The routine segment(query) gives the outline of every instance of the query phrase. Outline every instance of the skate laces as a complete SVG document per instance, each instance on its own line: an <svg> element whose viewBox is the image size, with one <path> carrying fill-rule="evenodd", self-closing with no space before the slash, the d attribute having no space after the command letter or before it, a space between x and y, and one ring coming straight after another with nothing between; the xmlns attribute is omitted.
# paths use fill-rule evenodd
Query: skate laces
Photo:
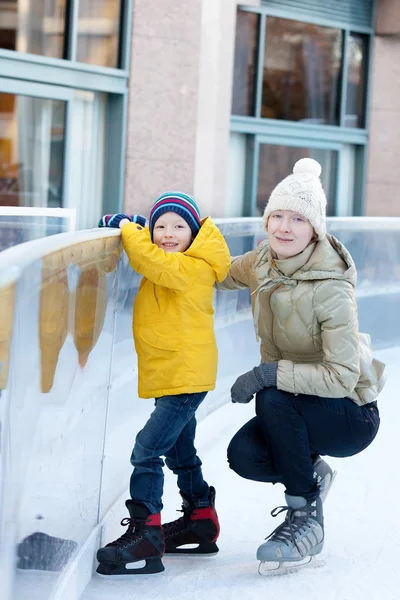
<svg viewBox="0 0 400 600"><path fill-rule="evenodd" d="M271 514L274 518L283 512L287 512L284 522L277 527L266 539L272 541L281 542L287 545L292 541L301 556L304 554L297 543L296 534L300 534L305 533L309 525L310 512L306 506L296 509L286 506L279 506L271 511Z"/></svg>
<svg viewBox="0 0 400 600"><path fill-rule="evenodd" d="M128 543L131 543L141 538L143 533L141 530L137 530L138 525L142 524L146 521L139 521L138 519L134 519L127 517L120 521L121 526L128 526L128 530L121 536L116 540L106 545L109 546L124 546Z"/></svg>
<svg viewBox="0 0 400 600"><path fill-rule="evenodd" d="M169 536L174 535L187 528L187 524L189 519L189 516L186 511L182 507L182 509L175 511L183 513L183 516L173 521L166 523L162 525L164 532L164 536Z"/></svg>

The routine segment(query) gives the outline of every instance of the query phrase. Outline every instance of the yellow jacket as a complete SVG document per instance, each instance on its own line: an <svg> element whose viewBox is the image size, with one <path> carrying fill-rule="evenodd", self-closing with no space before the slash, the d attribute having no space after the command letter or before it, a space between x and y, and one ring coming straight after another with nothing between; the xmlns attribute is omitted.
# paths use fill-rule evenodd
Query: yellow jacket
<svg viewBox="0 0 400 600"><path fill-rule="evenodd" d="M139 380L139 397L144 398L155 398L167 395L202 392L214 389L217 369L217 349L214 331L213 308L214 282L224 280L229 270L231 260L229 250L222 234L210 218L202 220L201 229L191 245L185 252L167 253L152 243L148 229L133 223L125 224L122 229L122 243L132 268L143 277L134 305L133 322L133 333L138 360Z"/></svg>

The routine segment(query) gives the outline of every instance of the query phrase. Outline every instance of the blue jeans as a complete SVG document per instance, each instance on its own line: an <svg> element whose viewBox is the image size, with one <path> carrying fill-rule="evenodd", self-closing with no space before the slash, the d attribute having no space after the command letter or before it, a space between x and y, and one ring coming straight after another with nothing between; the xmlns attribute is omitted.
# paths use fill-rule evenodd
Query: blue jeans
<svg viewBox="0 0 400 600"><path fill-rule="evenodd" d="M256 416L243 426L232 439L228 448L228 460L231 468L244 478L262 482L283 483L288 494L303 497L312 502L318 495L318 489L313 478L313 458L317 455L327 455L335 457L347 457L361 452L372 442L376 435L380 424L379 413L376 402L360 407L348 398L323 398L311 395L295 395L272 387L263 390L256 395Z"/></svg>
<svg viewBox="0 0 400 600"><path fill-rule="evenodd" d="M200 459L197 454L194 442L197 422L195 416L195 412L208 393L199 393L174 395L160 397L155 400L155 407L143 429L138 433L132 453L131 462L134 468L130 481L130 491L132 499L142 503L154 514L160 512L163 506L162 501L164 482L163 468L164 464L161 456L165 456L165 464L177 475L177 481L180 491L193 502L196 507L204 507L209 505L209 487L203 478Z"/></svg>

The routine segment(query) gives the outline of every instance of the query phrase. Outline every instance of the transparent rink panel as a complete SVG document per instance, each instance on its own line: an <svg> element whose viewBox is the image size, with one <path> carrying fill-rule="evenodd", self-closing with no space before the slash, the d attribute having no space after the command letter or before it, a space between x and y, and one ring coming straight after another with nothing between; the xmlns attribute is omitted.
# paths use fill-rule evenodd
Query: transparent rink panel
<svg viewBox="0 0 400 600"><path fill-rule="evenodd" d="M117 288L117 265L120 253L118 236L75 245L47 256L25 269L16 285L16 299L12 353L12 367L9 374L8 445L4 500L2 513L4 537L2 554L10 559L5 567L8 582L4 597L13 600L44 600L52 598L61 585L69 566L82 546L90 537L98 521L101 475L110 368L114 331L114 319ZM14 562L10 577L10 560Z"/></svg>
<svg viewBox="0 0 400 600"><path fill-rule="evenodd" d="M112 362L110 376L110 385L102 480L102 484L99 520L102 521L111 510L111 518L103 522L102 535L102 543L108 543L121 533L120 521L126 512L124 505L131 472L130 457L136 435L146 422L154 404L152 400L145 400L138 397L137 357L134 347L132 329L132 315L133 303L142 277L132 270L125 254L123 254L118 265L118 277L119 281ZM121 502L112 510L120 496Z"/></svg>
<svg viewBox="0 0 400 600"><path fill-rule="evenodd" d="M5 538L6 524L2 518L5 499L5 480L7 472L6 463L8 440L7 434L8 412L10 397L9 374L10 353L13 327L13 321L15 301L15 290L14 275L10 269L6 269L0 272L0 575L1 587L6 591L10 588L9 584L13 567L13 554L8 552L5 546Z"/></svg>
<svg viewBox="0 0 400 600"><path fill-rule="evenodd" d="M357 301L360 331L370 333L374 351L400 345L400 321L397 317L400 300L400 219L392 218L331 218L327 219L327 231L344 244L354 260L357 270L357 284L355 292ZM251 219L244 221L238 219L231 222L225 220L219 225L227 240L232 256L238 256L257 246L267 237L262 225L261 219ZM235 313L235 320L245 317L243 310L250 307L250 298L246 291L218 293L216 300L216 321L228 322L230 313Z"/></svg>
<svg viewBox="0 0 400 600"><path fill-rule="evenodd" d="M43 215L39 214L30 215L24 214L23 209L15 209L16 214L2 214L3 209L0 205L0 252L13 246L32 240L65 232L71 229L71 220L74 220L71 214L74 211L59 209L59 216L45 214L46 209L43 209Z"/></svg>
<svg viewBox="0 0 400 600"><path fill-rule="evenodd" d="M153 401L139 399L137 393L137 361L132 338L132 306L142 277L132 271L124 254L120 254L119 236L97 240L69 247L39 260L24 271L16 284L2 288L0 275L0 362L5 365L11 342L12 358L7 376L0 370L0 420L7 437L1 436L0 489L0 598L7 600L76 600L80 598L96 564L95 550L121 533L119 522L126 512L124 507L131 469L129 459L137 432L141 429L153 407ZM328 230L346 245L356 261L359 282L356 291L361 331L370 333L376 357L388 364L388 383L382 395L382 410L396 393L396 374L400 360L400 323L397 316L400 297L400 226L389 219L381 226L372 221L336 219L328 222ZM215 391L210 393L196 415L200 421L230 399L230 389L237 376L258 364L260 357L252 320L249 291L215 292L215 326L219 352L218 378ZM260 219L220 224L233 256L242 254L256 247L265 238ZM84 561L78 554L85 544Z"/></svg>
<svg viewBox="0 0 400 600"><path fill-rule="evenodd" d="M354 259L357 268L358 280L355 293L357 301L360 331L370 333L375 351L387 348L400 346L400 321L398 317L398 309L400 305L400 220L394 219L359 219L343 220L339 219L328 219L328 231L344 244Z"/></svg>

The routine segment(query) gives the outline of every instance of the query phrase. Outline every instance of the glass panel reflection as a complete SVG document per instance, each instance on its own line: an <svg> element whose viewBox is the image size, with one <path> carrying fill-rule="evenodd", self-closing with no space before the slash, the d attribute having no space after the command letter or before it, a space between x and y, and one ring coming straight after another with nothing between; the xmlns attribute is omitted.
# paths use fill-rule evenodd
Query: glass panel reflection
<svg viewBox="0 0 400 600"><path fill-rule="evenodd" d="M296 161L302 158L312 158L318 161L322 167L321 181L327 197L327 215L334 215L335 211L335 197L336 175L337 152L333 150L279 145L271 144L261 144L260 151L257 196L256 215L261 216L270 195L275 186L291 172Z"/></svg>
<svg viewBox="0 0 400 600"><path fill-rule="evenodd" d="M77 60L81 62L108 67L118 68L118 46L120 27L120 18L121 4L120 0L80 0L79 5L77 52Z"/></svg>
<svg viewBox="0 0 400 600"><path fill-rule="evenodd" d="M13 213L5 212L6 208L0 207L0 251L25 242L43 237L61 233L74 229L71 225L72 215L73 211L66 209L59 209L62 214L54 216L48 214L48 209L37 209L38 214L33 215L26 214L27 208L11 207Z"/></svg>
<svg viewBox="0 0 400 600"><path fill-rule="evenodd" d="M340 77L343 47L343 35L341 30L272 17L266 19L266 34L263 79L262 106L262 117L295 121L304 121L320 124L339 124Z"/></svg>
<svg viewBox="0 0 400 600"><path fill-rule="evenodd" d="M22 272L17 284L17 297L13 330L12 368L7 381L13 398L9 407L7 468L14 477L6 477L5 503L1 507L0 521L6 522L10 541L15 548L13 593L4 597L16 600L34 597L43 600L55 597L64 572L97 524L110 368L114 333L117 267L121 251L119 237L102 237L57 250L31 263ZM80 582L73 597L80 597L84 584Z"/></svg>
<svg viewBox="0 0 400 600"><path fill-rule="evenodd" d="M255 13L250 13L238 10L237 15L235 47L234 70L232 100L232 113L239 115L252 116L254 113L256 82L258 38L259 36L259 16Z"/></svg>
<svg viewBox="0 0 400 600"><path fill-rule="evenodd" d="M46 0L0 0L0 48L58 58L63 58L66 0L54 0L50 2Z"/></svg>
<svg viewBox="0 0 400 600"><path fill-rule="evenodd" d="M366 78L367 37L357 34L350 34L348 41L348 71L345 124L346 127L364 127L364 105Z"/></svg>
<svg viewBox="0 0 400 600"><path fill-rule="evenodd" d="M62 203L62 188L65 117L65 105L63 101L0 93L0 206L60 207Z"/></svg>

